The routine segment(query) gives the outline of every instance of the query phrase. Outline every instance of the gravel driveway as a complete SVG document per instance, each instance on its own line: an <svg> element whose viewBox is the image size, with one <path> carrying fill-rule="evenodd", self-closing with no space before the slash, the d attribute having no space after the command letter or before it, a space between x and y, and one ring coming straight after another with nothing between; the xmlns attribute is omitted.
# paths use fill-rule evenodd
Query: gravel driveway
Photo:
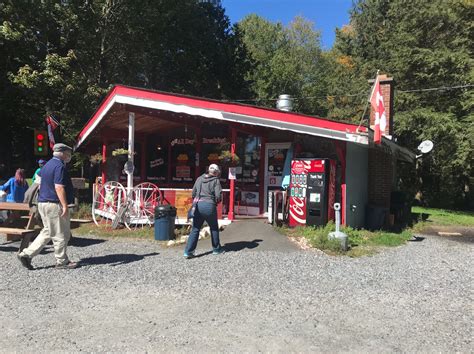
<svg viewBox="0 0 474 354"><path fill-rule="evenodd" d="M197 248L205 255L191 260L182 259L182 246L166 250L153 241L107 240L80 237L68 251L74 260L81 259L82 267L75 270L55 270L50 267L54 260L50 246L32 262L38 269L32 272L22 268L15 256L18 244L0 244L0 352L62 351L126 352L196 352L401 352L472 352L473 316L473 243L439 237L427 237L419 242L410 242L405 246L388 250L375 256L356 259L330 257L315 251L292 250L288 252L242 248L219 256L209 255L201 242Z"/></svg>

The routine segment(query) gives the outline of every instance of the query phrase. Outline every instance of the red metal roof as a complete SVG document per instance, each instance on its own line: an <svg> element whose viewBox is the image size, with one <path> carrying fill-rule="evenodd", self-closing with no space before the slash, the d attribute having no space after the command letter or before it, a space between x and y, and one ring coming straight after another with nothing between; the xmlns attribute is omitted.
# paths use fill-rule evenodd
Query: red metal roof
<svg viewBox="0 0 474 354"><path fill-rule="evenodd" d="M166 104L175 105L175 107L188 107L191 109L200 109L218 113L222 116L217 118L213 114L212 118L226 120L234 120L242 117L243 124L257 124L265 126L278 127L279 124L287 130L302 132L313 129L320 131L328 131L330 137L330 132L341 134L350 134L367 133L367 127L359 127L354 124L344 123L318 117L248 105L235 103L230 103L208 99L150 90L117 85L111 90L95 112L78 135L76 147L80 145L94 129L98 122L106 117L106 112L117 102L122 104L124 100L130 104L139 106L147 102L158 102Z"/></svg>

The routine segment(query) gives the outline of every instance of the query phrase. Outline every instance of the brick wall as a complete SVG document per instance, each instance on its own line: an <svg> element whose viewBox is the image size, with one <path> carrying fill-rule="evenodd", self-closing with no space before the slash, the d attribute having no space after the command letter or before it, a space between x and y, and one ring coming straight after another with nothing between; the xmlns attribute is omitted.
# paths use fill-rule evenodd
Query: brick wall
<svg viewBox="0 0 474 354"><path fill-rule="evenodd" d="M387 121L387 125L384 135L393 135L393 98L394 82L393 78L390 78L385 75L379 75L380 84L381 92L383 97L384 105L386 113ZM371 107L370 116L370 126L373 130L374 127L375 115L373 110ZM374 80L368 81L373 85Z"/></svg>
<svg viewBox="0 0 474 354"><path fill-rule="evenodd" d="M388 151L378 147L373 146L369 148L368 165L368 204L374 206L390 208L390 197L392 186L393 167L392 156Z"/></svg>

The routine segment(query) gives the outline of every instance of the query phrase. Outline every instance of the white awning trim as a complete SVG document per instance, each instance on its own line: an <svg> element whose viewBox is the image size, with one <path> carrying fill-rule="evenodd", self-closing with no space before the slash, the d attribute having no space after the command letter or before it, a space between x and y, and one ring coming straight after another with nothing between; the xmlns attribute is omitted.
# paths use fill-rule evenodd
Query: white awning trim
<svg viewBox="0 0 474 354"><path fill-rule="evenodd" d="M222 119L222 113L219 111L210 110L183 105L179 105L166 102L126 96L116 95L116 102L119 103L128 104L140 107L144 107L154 109L173 112L178 113L185 113L185 114L202 116L207 118Z"/></svg>
<svg viewBox="0 0 474 354"><path fill-rule="evenodd" d="M111 100L107 105L103 111L101 113L96 121L91 126L82 137L78 140L74 146L74 150L76 150L87 138L102 120L103 118L108 112L111 108L116 102L117 95L111 99Z"/></svg>
<svg viewBox="0 0 474 354"><path fill-rule="evenodd" d="M367 134L357 134L288 122L276 121L258 117L219 111L194 107L186 105L182 105L159 101L120 95L116 95L110 101L94 123L77 142L74 148L76 149L82 144L98 125L115 103L126 104L134 106L186 114L226 121L268 127L275 129L291 131L298 133L357 143L364 145L368 145Z"/></svg>
<svg viewBox="0 0 474 354"><path fill-rule="evenodd" d="M251 116L223 112L223 119L229 121L272 128L282 130L322 137L339 140L348 141L352 141L346 136L346 132L337 131L328 129L315 127L287 122L277 121L272 121L267 119Z"/></svg>

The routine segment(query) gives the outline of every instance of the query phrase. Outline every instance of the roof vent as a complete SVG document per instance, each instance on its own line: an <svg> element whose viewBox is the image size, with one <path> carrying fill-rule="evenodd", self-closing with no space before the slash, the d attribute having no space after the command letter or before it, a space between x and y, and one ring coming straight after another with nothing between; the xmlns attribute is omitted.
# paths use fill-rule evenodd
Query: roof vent
<svg viewBox="0 0 474 354"><path fill-rule="evenodd" d="M290 95L286 94L281 94L283 95L280 95L277 101L277 109L279 109L285 111L292 111L293 107L293 99Z"/></svg>

